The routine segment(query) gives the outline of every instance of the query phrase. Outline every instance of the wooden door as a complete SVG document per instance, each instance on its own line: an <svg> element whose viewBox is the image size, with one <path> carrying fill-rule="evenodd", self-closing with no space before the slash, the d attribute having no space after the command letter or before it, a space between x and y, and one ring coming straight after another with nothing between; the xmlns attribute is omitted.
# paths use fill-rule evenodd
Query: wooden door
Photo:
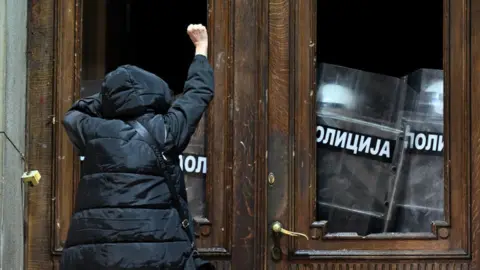
<svg viewBox="0 0 480 270"><path fill-rule="evenodd" d="M269 1L269 68L267 118L267 167L265 178L267 187L266 220L267 232L266 269L476 269L480 267L478 252L478 208L480 202L476 194L480 184L478 174L478 126L476 101L478 97L478 41L480 21L475 15L480 6L480 1L430 1L427 8L411 1L385 2L319 1ZM408 102L413 100L408 91L413 91L419 95L428 90L402 77L419 68L443 69L444 93L440 95L440 109L436 108L437 117L413 117ZM419 172L413 159L420 157L428 161ZM367 42L376 35L382 36L381 46ZM421 16L434 15L420 26ZM362 70L391 75L385 76L357 71ZM365 11L361 5L367 5L376 12ZM415 56L400 52L390 53L401 48ZM345 33L333 33L330 28L340 29ZM371 149L365 148L371 140ZM393 62L395 66L385 69Z"/></svg>
<svg viewBox="0 0 480 270"><path fill-rule="evenodd" d="M197 222L196 235L201 256L215 263L218 269L230 269L232 264L238 269L254 269L256 238L253 237L257 220L254 215L255 203L262 198L255 195L255 189L252 183L256 177L255 160L256 113L259 106L250 102L257 99L259 58L264 59L265 53L255 51L262 38L255 35L266 17L258 13L248 1L220 1L212 0L202 6L203 1L149 1L48 0L44 1L30 1L29 44L29 105L28 118L29 166L42 172L42 184L29 190L29 204L27 226L26 263L28 269L57 269L73 209L76 185L81 175L81 159L74 151L61 124L63 115L78 98L97 92L103 74L120 64L115 57L142 54L141 50L151 50L151 57L166 61L153 66L168 68L168 61L191 61L193 53L173 55L170 51L154 51L157 35L171 46L176 46L175 38L186 39L186 24L203 22L196 17L203 10L211 39L210 58L215 74L215 98L203 119L199 129L181 160L187 175L191 205ZM143 34L148 36L134 35L120 40L116 38L135 27L126 14L131 10L146 3L155 6L136 15L138 21L170 12L192 12L191 21L177 25L174 20L161 26L144 26ZM113 26L107 24L109 8L122 9ZM125 49L134 42L146 37L152 40L145 48ZM178 33L173 36L162 36L167 28L175 28Z"/></svg>
<svg viewBox="0 0 480 270"><path fill-rule="evenodd" d="M183 159L184 168L194 173L188 181L199 179L201 192L189 194L196 198L197 233L201 254L215 263L220 269L480 269L478 253L480 237L477 194L480 187L478 159L480 128L475 116L480 114L478 105L480 84L475 72L479 70L478 35L480 31L480 20L474 16L480 8L480 0L445 0L427 12L439 17L441 28L424 28L434 34L440 31L440 41L416 42L426 55L433 55L433 65L440 63L444 78L444 119L435 124L443 129L404 136L407 145L413 140L421 150L437 150L426 153L441 159L441 180L439 197L444 207L429 207L444 216L435 220L423 215L429 229L409 232L381 233L391 205L403 205L392 199L390 186L383 183L385 199L376 211L350 205L334 204L374 217L367 227L357 216L358 226L340 231L353 217L328 210L328 193L318 188L337 181L329 181L321 161L330 141L334 133L339 136L338 146L345 140L345 149L337 149L330 167L336 168L347 159L354 159L370 137L370 154L384 155L385 139L398 150L387 153L398 157L403 129L389 127L377 132L353 130L352 125L340 126L317 126L317 90L321 83L320 62L325 55L333 57L326 62L348 67L352 58L368 58L367 52L355 53L364 40L338 36L343 44L333 43L317 32L328 33L329 29L340 24L346 15L343 10L360 13L363 2L354 7L330 10L330 6L343 1L311 0L231 0L227 1L209 0L207 8L209 33L212 39L210 57L215 73L215 98L194 141ZM28 269L57 269L73 206L76 182L80 175L80 162L59 122L74 100L96 85L103 72L110 67L104 55L118 52L120 48L109 42L102 16L106 11L105 1L82 0L29 1L28 97L29 101L27 131L29 168L41 170L42 183L28 190L28 214L26 234L26 264ZM361 16L351 24L358 24L365 19L391 30L395 25L388 25L389 12L395 9L423 10L413 4L396 2L382 12L380 7L386 1L378 1L377 14ZM390 184L396 171L403 170L398 166L390 166L388 177L375 177L374 170L350 169L352 175L374 175L357 179L386 179ZM404 40L412 36L404 31L390 36L391 40L409 46ZM306 235L289 236L271 231L273 226ZM324 48L352 48L344 55L333 54ZM384 56L384 63L403 61L403 56ZM87 1L91 4L90 20L83 19ZM326 145L318 145L316 137L322 135L322 143L327 135ZM358 60L366 66L357 69L372 69L371 63ZM387 70L399 78L402 69ZM369 27L356 32L374 35ZM389 113L391 126L399 117ZM395 160L381 159L386 168ZM203 175L204 156L207 161L207 175ZM356 124L375 121L356 118ZM347 186L341 195L348 197L350 191ZM338 21L326 20L330 12ZM383 143L376 151L373 141ZM399 85L393 93L402 93ZM435 50L440 50L440 57L435 56ZM91 29L85 37L83 29ZM388 72L384 70L372 70L376 73ZM390 78L390 83L401 82ZM415 68L433 68L419 65ZM400 15L398 20L407 23Z"/></svg>

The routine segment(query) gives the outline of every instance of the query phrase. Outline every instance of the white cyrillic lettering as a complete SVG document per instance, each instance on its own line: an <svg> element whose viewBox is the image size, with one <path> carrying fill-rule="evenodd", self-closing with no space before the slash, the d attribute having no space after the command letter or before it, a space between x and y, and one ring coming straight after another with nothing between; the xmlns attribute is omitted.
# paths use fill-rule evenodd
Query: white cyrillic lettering
<svg viewBox="0 0 480 270"><path fill-rule="evenodd" d="M385 157L390 158L390 141L386 140L383 145L380 151L379 155L380 157L383 156L387 156Z"/></svg>
<svg viewBox="0 0 480 270"><path fill-rule="evenodd" d="M427 142L425 134L421 133L417 133L415 137L415 148L418 150L423 150L425 147Z"/></svg>
<svg viewBox="0 0 480 270"><path fill-rule="evenodd" d="M185 171L191 173L189 172L193 172L195 169L196 161L194 156L189 155L185 160Z"/></svg>
<svg viewBox="0 0 480 270"><path fill-rule="evenodd" d="M184 170L184 160L183 155L179 155L179 164L182 171Z"/></svg>
<svg viewBox="0 0 480 270"><path fill-rule="evenodd" d="M363 152L368 153L369 147L370 149L371 137L368 137L361 135L360 140L360 146L359 144L358 152Z"/></svg>
<svg viewBox="0 0 480 270"><path fill-rule="evenodd" d="M377 140L375 148L371 147L370 150L370 154L375 155L377 155L379 153L381 141L382 140L378 139Z"/></svg>
<svg viewBox="0 0 480 270"><path fill-rule="evenodd" d="M438 150L437 149L438 135L434 134L429 134L427 137L427 145L425 149L425 150L429 150L432 149L434 151Z"/></svg>
<svg viewBox="0 0 480 270"><path fill-rule="evenodd" d="M336 130L331 128L327 128L325 138L323 140L323 144L326 144L333 145L334 143L335 136ZM327 141L330 139L330 142Z"/></svg>
<svg viewBox="0 0 480 270"><path fill-rule="evenodd" d="M323 127L319 125L318 124L316 131L317 143L320 143L322 140L324 136L325 131Z"/></svg>
<svg viewBox="0 0 480 270"><path fill-rule="evenodd" d="M439 135L438 141L438 145L437 150L438 151L440 152L443 151L444 146L444 142L443 135Z"/></svg>
<svg viewBox="0 0 480 270"><path fill-rule="evenodd" d="M196 173L200 173L201 172L205 174L207 170L207 161L206 157L198 157L197 167L195 171Z"/></svg>
<svg viewBox="0 0 480 270"><path fill-rule="evenodd" d="M354 135L354 139L352 144L352 138L353 134L349 132L347 142L346 149L351 150L352 150L354 154L356 154L358 150L358 140L359 135L357 134Z"/></svg>
<svg viewBox="0 0 480 270"><path fill-rule="evenodd" d="M336 147L340 146L341 148L345 148L345 145L347 136L347 132L342 132L337 130L335 141L335 142L334 146Z"/></svg>
<svg viewBox="0 0 480 270"><path fill-rule="evenodd" d="M406 135L405 146L407 148L413 148L414 140L414 134L410 132L407 132Z"/></svg>

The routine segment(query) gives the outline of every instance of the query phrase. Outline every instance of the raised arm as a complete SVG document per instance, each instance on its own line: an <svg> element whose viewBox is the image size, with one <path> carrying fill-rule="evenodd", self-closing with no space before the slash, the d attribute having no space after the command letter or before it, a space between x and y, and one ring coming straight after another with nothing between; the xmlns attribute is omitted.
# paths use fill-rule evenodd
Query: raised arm
<svg viewBox="0 0 480 270"><path fill-rule="evenodd" d="M184 91L182 96L175 100L168 112L164 117L167 133L167 141L172 141L175 154L181 153L188 144L203 114L206 110L213 97L214 91L214 81L213 70L207 59L208 43L208 35L205 27L201 25L189 25L187 32L195 46L195 57L189 69L187 79L184 87Z"/></svg>
<svg viewBox="0 0 480 270"><path fill-rule="evenodd" d="M64 127L70 140L77 150L82 155L84 151L86 141L85 134L85 126L90 125L92 121L89 120L93 117L96 118L101 117L101 100L99 94L97 94L92 96L81 99L75 102L70 110L66 114L64 117L63 122Z"/></svg>

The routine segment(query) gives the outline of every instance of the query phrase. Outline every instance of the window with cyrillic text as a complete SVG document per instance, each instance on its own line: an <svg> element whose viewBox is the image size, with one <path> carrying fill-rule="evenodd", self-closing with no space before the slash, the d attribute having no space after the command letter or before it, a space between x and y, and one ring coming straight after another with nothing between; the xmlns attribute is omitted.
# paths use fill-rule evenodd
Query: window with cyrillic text
<svg viewBox="0 0 480 270"><path fill-rule="evenodd" d="M443 101L444 97L443 50L443 1L436 1L425 3L408 1L404 4L389 8L389 1L376 1L372 2L339 0L335 1L317 1L317 58L316 121L317 221L326 221L327 234L352 235L366 235L392 233L419 233L432 232L434 222L444 221L444 116Z"/></svg>

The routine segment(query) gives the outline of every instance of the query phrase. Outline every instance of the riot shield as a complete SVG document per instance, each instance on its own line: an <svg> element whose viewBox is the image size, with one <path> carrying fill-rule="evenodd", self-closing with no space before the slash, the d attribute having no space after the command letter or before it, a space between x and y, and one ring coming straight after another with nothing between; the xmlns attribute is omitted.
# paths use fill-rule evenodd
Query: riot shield
<svg viewBox="0 0 480 270"><path fill-rule="evenodd" d="M400 176L402 185L399 191L399 197L397 203L397 211L396 230L400 232L430 232L432 228L432 222L444 220L444 187L443 168L444 164L443 153L443 70L421 69L410 74L403 79L415 90L408 92L405 104L404 118L412 131L406 134L406 151L404 161Z"/></svg>
<svg viewBox="0 0 480 270"><path fill-rule="evenodd" d="M398 172L401 168L404 149L404 127L401 120L407 86L401 79L323 63L319 69L317 99L317 219L327 221L327 232L332 233L351 233L361 235L386 232L391 226L392 207L390 203L394 197L392 191L398 182Z"/></svg>
<svg viewBox="0 0 480 270"><path fill-rule="evenodd" d="M317 104L317 114L327 114L340 115L356 119L387 126L389 127L398 128L401 124L404 103L407 92L407 85L404 80L395 77L334 65L324 63L319 65L318 72L318 87L316 99Z"/></svg>

